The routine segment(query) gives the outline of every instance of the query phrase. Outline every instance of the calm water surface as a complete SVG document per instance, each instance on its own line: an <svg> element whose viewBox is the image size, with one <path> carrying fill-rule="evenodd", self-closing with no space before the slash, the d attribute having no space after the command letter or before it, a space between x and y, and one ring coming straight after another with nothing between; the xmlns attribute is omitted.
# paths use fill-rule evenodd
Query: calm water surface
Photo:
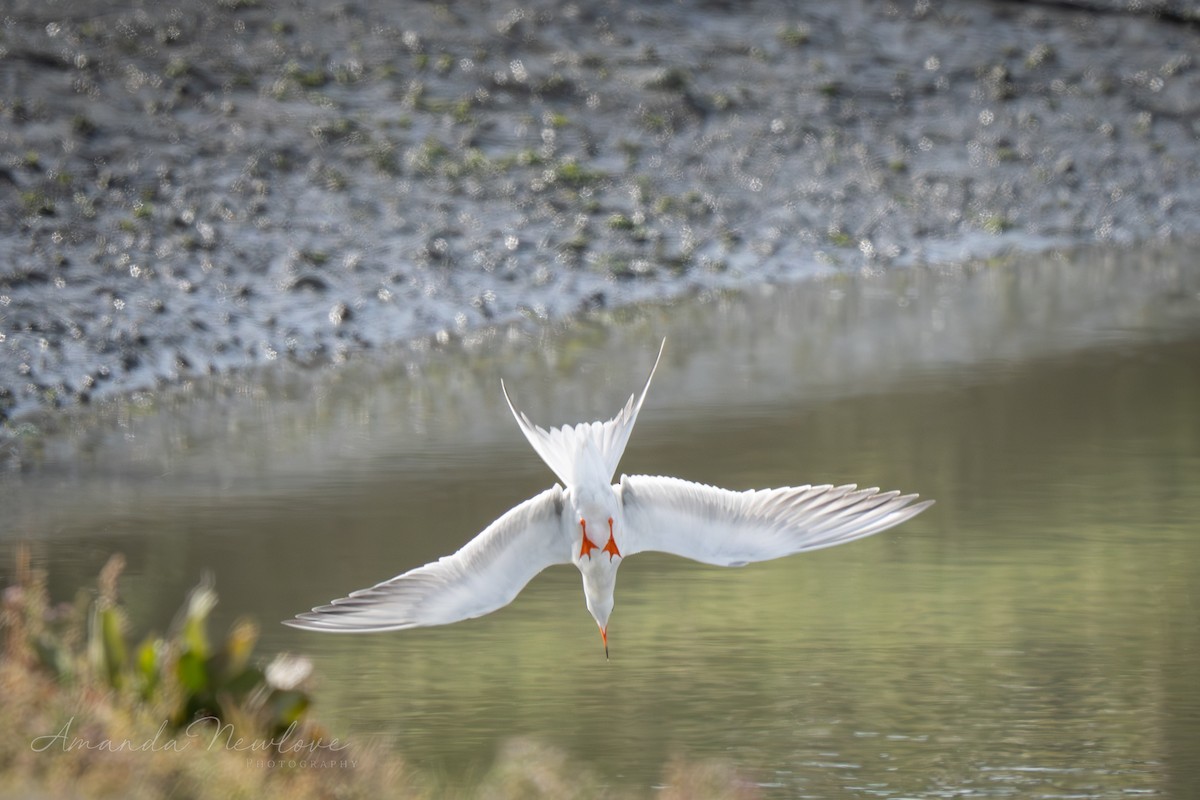
<svg viewBox="0 0 1200 800"><path fill-rule="evenodd" d="M263 649L309 653L317 665L320 715L356 742L390 740L415 763L459 783L481 773L512 736L561 747L580 768L617 787L653 787L672 755L730 761L772 797L1192 797L1200 778L1200 286L1183 250L1164 255L1096 254L1006 266L838 281L631 313L604 326L535 335L498 333L473 345L425 353L396 368L346 367L332 383L226 398L219 414L190 399L187 423L174 411L118 414L108 434L77 431L26 476L5 483L11 529L0 541L7 564L14 540L29 537L62 593L91 576L113 549L131 559L126 591L139 625L164 625L203 570L215 574L223 622L245 613L264 621ZM852 482L917 491L939 503L900 529L845 547L730 571L647 554L622 568L607 663L573 568L550 569L500 613L451 627L364 637L320 636L270 623L449 552L509 507L553 481L506 415L497 379L511 380L517 403L545 424L609 415L643 379L663 333L669 348L621 471L671 474L735 488L814 482Z"/></svg>

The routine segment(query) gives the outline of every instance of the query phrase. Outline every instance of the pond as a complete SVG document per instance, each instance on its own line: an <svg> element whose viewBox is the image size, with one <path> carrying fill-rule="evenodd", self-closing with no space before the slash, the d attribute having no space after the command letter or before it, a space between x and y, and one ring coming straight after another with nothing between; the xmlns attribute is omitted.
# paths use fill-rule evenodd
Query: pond
<svg viewBox="0 0 1200 800"><path fill-rule="evenodd" d="M231 380L153 402L135 399L50 435L28 468L0 485L7 521L0 548L6 574L16 540L29 540L60 596L89 579L113 550L129 557L125 590L138 628L167 625L187 590L209 571L221 596L220 623L248 614L263 623L262 650L304 652L316 662L318 714L356 743L385 741L448 783L470 783L514 737L557 747L598 783L649 791L672 756L728 761L770 797L1068 797L1187 796L1200 781L1200 278L1185 247L1163 246L1135 251L1086 250L962 267L855 275L616 312L552 329L504 328L442 346L422 346L316 375L268 375L250 388ZM712 568L665 556L639 555L621 569L607 663L573 567L554 568L535 579L512 605L491 616L443 628L364 636L324 636L285 628L273 622L451 552L502 512L554 482L512 422L498 387L503 376L518 406L543 425L607 417L642 383L663 335L668 347L619 472L674 475L733 488L845 481L919 492L938 504L898 529L847 546L740 569Z"/></svg>

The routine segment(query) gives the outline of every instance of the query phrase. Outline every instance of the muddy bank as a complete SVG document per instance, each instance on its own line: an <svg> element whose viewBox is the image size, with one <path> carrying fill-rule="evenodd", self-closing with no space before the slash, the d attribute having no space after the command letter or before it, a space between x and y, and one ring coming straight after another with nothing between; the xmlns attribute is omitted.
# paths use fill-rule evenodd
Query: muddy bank
<svg viewBox="0 0 1200 800"><path fill-rule="evenodd" d="M322 364L418 336L451 337L493 322L546 319L646 299L845 269L880 268L1082 242L1129 242L1200 235L1200 29L1186 23L1191 4L1166 4L1163 16L1017 3L643 3L262 3L251 0L157 4L15 0L0 27L0 413L7 431L25 414L277 361Z"/></svg>
<svg viewBox="0 0 1200 800"><path fill-rule="evenodd" d="M1134 248L1099 246L913 270L896 269L850 278L841 275L636 305L594 317L607 324L548 324L531 333L520 323L476 330L439 347L418 339L391 351L388 358L362 356L336 369L310 370L286 362L102 403L81 414L56 414L54 435L22 437L23 447L0 451L0 528L34 538L56 537L71 529L86 537L115 514L158 520L154 507L189 497L216 504L218 497L262 498L269 515L290 504L279 499L334 482L339 493L378 481L424 480L435 463L450 471L479 471L514 446L526 447L500 391L502 379L518 407L544 426L609 417L626 402L654 361L661 336L668 342L637 431L643 444L656 441L658 425L694 419L696 448L710 447L708 428L749 426L756 417L842 403L859 396L905 395L948 380L974 385L972 374L1088 359L1087 353L1127 353L1159 345L1200 347L1200 275L1186 246L1154 243ZM512 478L526 470L543 481L550 473L532 456L512 465ZM825 427L819 414L804 426ZM713 461L697 451L696 465Z"/></svg>

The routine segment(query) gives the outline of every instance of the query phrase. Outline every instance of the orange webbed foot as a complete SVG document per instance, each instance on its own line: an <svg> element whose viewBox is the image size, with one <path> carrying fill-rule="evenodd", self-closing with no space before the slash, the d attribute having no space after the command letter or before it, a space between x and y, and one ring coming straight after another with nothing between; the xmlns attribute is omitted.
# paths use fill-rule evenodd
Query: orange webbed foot
<svg viewBox="0 0 1200 800"><path fill-rule="evenodd" d="M602 552L608 553L610 556L610 563L614 556L622 556L615 542L613 534L613 521L610 517L608 521L610 532L610 536Z"/></svg>
<svg viewBox="0 0 1200 800"><path fill-rule="evenodd" d="M579 556L581 558L585 556L591 558L591 551L599 548L588 538L586 530L586 522L580 519L580 523L582 531L582 539L581 548Z"/></svg>

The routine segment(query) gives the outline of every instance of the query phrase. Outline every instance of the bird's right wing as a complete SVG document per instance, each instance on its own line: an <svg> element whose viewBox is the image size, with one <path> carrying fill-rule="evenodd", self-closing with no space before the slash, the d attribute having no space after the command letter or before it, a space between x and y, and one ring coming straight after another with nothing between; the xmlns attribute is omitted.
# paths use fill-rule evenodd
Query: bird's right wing
<svg viewBox="0 0 1200 800"><path fill-rule="evenodd" d="M624 556L644 551L665 552L719 566L736 566L841 544L888 529L913 517L931 505L933 501L913 502L918 495L901 495L896 491L880 493L876 488L856 490L856 486L808 486L736 492L674 478L624 475L618 488L624 512L624 534L618 539Z"/></svg>
<svg viewBox="0 0 1200 800"><path fill-rule="evenodd" d="M509 604L533 577L550 565L571 562L571 541L564 535L561 521L564 504L564 489L556 485L505 513L456 553L297 616L283 624L302 629L332 632L375 632L447 624L484 615Z"/></svg>

